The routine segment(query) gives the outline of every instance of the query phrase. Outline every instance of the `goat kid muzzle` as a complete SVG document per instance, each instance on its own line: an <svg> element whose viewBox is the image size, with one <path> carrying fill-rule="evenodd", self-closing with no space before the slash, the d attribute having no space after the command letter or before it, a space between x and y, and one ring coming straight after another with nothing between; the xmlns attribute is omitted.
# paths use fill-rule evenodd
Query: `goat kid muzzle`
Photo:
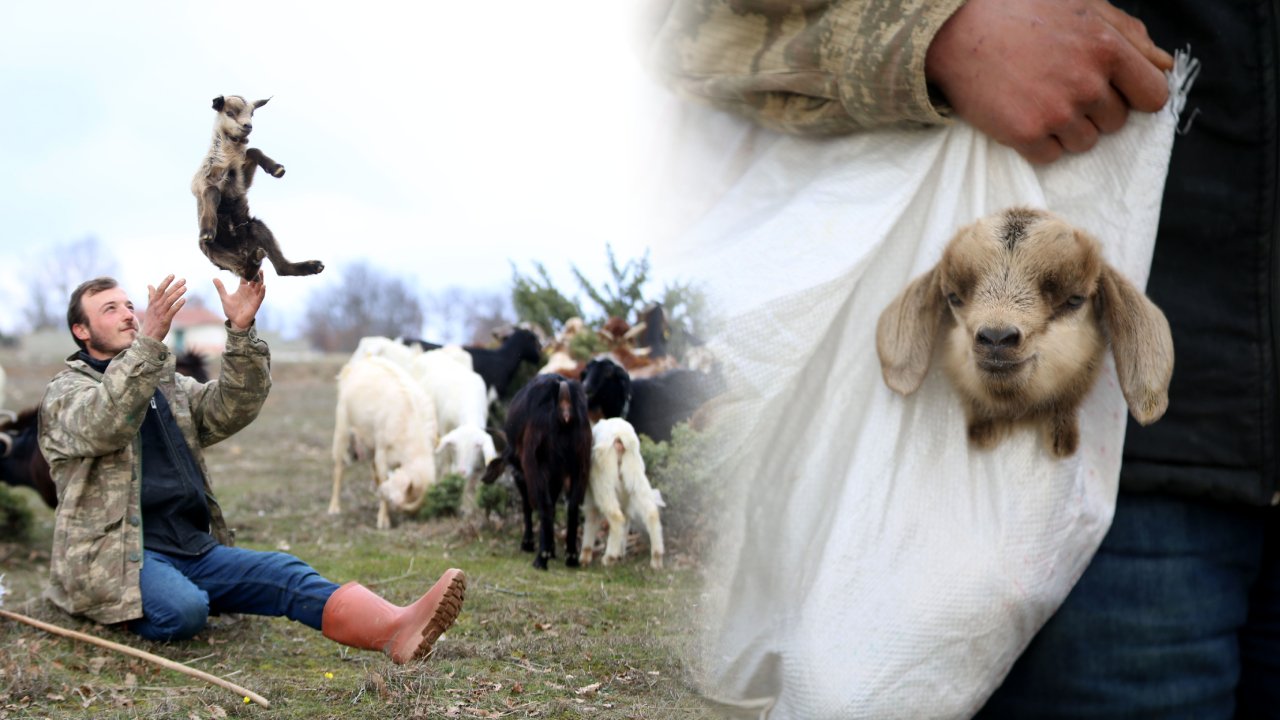
<svg viewBox="0 0 1280 720"><path fill-rule="evenodd" d="M1035 355L1023 355L1023 334L1018 328L1011 326L982 326L975 334L972 345L975 363L980 370L990 375L1007 375L1015 373L1028 366Z"/></svg>

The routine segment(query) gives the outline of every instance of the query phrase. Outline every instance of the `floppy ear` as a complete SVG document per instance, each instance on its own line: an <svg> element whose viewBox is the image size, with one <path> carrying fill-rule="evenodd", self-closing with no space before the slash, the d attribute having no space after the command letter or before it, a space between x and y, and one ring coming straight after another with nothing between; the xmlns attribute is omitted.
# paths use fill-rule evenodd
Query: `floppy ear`
<svg viewBox="0 0 1280 720"><path fill-rule="evenodd" d="M946 306L941 293L939 266L935 267L912 282L882 313L877 324L876 343L884 380L891 389L906 396L919 388L928 370L934 342Z"/></svg>
<svg viewBox="0 0 1280 720"><path fill-rule="evenodd" d="M1121 388L1132 415L1140 424L1147 425L1157 420L1164 414L1168 404L1168 388L1173 370L1173 344L1168 323L1162 312L1144 295L1108 264L1104 266L1098 283L1102 299L1102 315L1111 343Z"/></svg>
<svg viewBox="0 0 1280 720"><path fill-rule="evenodd" d="M225 101L224 96L221 95L214 98L212 102L212 108L216 111L221 111L225 105Z"/></svg>

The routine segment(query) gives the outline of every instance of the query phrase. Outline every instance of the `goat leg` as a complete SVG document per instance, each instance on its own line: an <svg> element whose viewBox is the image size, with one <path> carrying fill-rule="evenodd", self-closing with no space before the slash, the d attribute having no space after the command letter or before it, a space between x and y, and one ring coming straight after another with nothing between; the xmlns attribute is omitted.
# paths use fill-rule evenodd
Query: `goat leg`
<svg viewBox="0 0 1280 720"><path fill-rule="evenodd" d="M256 148L251 148L246 151L246 156L253 165L244 167L246 188L251 182L252 175L256 167L260 167L274 177L277 178L283 177L285 173L285 167L268 157L260 150Z"/></svg>
<svg viewBox="0 0 1280 720"><path fill-rule="evenodd" d="M1080 439L1077 419L1074 409L1064 412L1058 412L1046 419L1043 429L1045 442L1052 455L1057 458L1065 458L1075 453L1078 448Z"/></svg>
<svg viewBox="0 0 1280 720"><path fill-rule="evenodd" d="M567 567L579 567L579 539L580 517L587 481L587 475L571 479L566 499L568 503L567 514L566 545L566 559L565 563Z"/></svg>
<svg viewBox="0 0 1280 720"><path fill-rule="evenodd" d="M535 547L533 539L532 518L532 505L530 500L526 482L522 473L513 470L513 479L521 497L524 523L521 545L521 550L525 552L535 552Z"/></svg>
<svg viewBox="0 0 1280 720"><path fill-rule="evenodd" d="M318 274L324 269L323 263L317 260L293 262L286 259L271 231L261 220L254 218L250 222L246 230L252 236L254 245L264 251L278 276L302 276Z"/></svg>
<svg viewBox="0 0 1280 720"><path fill-rule="evenodd" d="M215 185L206 186L197 198L197 203L199 230L199 240L206 255L212 259L212 255L205 247L205 242L212 242L216 236L218 219L217 211L221 200L221 192Z"/></svg>

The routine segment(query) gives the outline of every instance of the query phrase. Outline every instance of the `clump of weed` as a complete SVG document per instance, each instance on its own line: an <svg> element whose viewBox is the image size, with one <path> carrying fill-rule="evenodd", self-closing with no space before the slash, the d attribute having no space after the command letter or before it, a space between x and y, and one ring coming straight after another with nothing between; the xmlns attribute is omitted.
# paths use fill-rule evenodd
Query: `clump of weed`
<svg viewBox="0 0 1280 720"><path fill-rule="evenodd" d="M33 515L24 497L11 491L8 486L0 484L0 541L14 542L26 540L33 523Z"/></svg>

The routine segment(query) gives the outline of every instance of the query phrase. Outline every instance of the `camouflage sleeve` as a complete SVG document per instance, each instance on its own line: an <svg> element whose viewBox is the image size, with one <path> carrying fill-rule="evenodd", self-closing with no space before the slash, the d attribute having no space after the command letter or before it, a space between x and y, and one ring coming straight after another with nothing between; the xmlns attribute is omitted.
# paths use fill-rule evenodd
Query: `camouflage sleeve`
<svg viewBox="0 0 1280 720"><path fill-rule="evenodd" d="M166 372L172 372L172 361L164 343L141 336L131 347L112 360L100 382L80 372L64 371L54 378L46 389L41 408L40 448L50 462L71 458L96 457L117 451L128 445L136 435L144 419L148 403Z"/></svg>
<svg viewBox="0 0 1280 720"><path fill-rule="evenodd" d="M227 342L218 379L202 385L184 375L179 378L192 398L192 413L201 446L206 447L221 441L242 429L255 419L267 397L271 386L269 349L266 342L257 337L255 325L244 331L236 331L227 323Z"/></svg>
<svg viewBox="0 0 1280 720"><path fill-rule="evenodd" d="M679 92L743 115L767 127L788 133L833 135L886 125L947 123L945 112L931 101L924 73L926 50L940 27L965 1L889 0L836 0L800 2L795 0L671 0L668 12L658 24L651 48L653 64L664 80Z"/></svg>

